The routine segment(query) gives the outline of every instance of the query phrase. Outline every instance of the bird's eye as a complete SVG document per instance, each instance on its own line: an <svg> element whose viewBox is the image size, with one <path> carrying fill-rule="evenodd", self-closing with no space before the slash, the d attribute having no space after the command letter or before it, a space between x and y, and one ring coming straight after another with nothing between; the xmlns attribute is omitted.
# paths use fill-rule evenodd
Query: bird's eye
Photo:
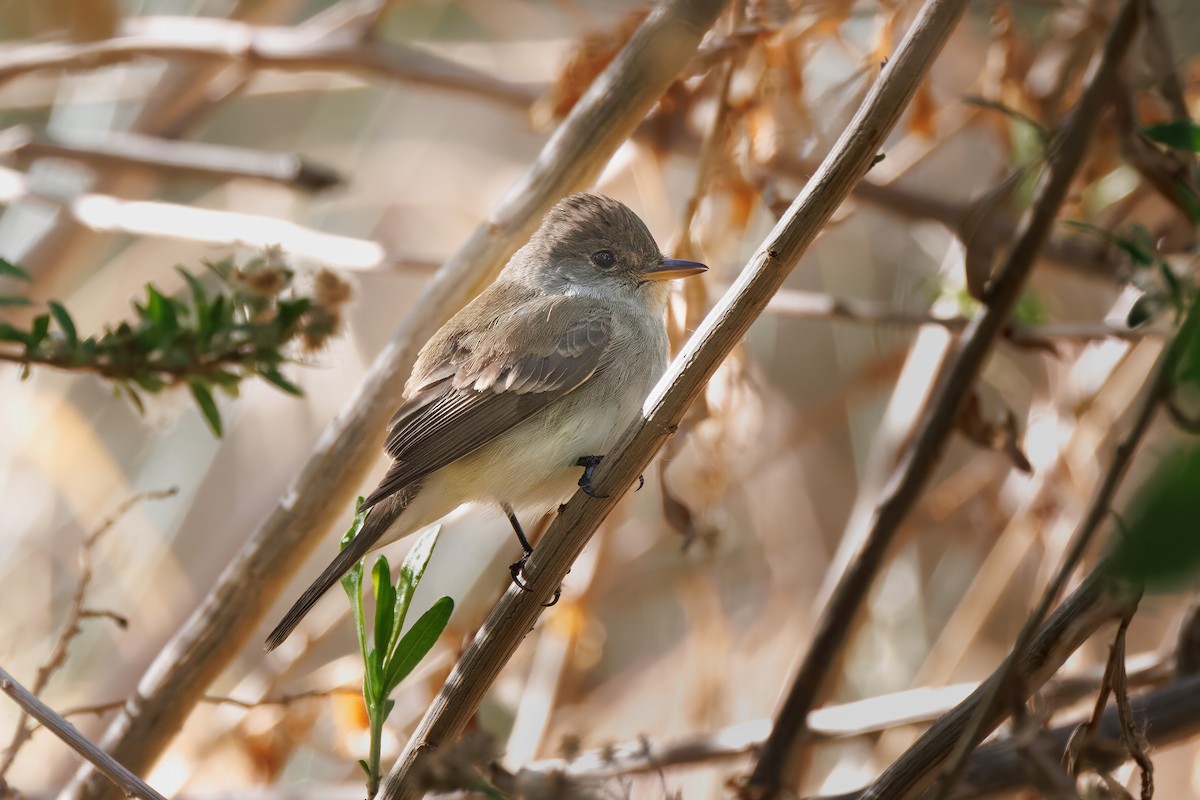
<svg viewBox="0 0 1200 800"><path fill-rule="evenodd" d="M597 267L603 270L610 270L616 263L615 255L609 250L600 250L593 253L590 258L593 264Z"/></svg>

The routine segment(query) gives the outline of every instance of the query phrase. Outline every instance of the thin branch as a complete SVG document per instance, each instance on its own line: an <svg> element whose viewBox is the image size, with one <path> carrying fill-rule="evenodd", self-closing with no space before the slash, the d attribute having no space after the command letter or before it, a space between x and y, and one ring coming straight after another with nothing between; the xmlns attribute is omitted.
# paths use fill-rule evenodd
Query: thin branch
<svg viewBox="0 0 1200 800"><path fill-rule="evenodd" d="M385 428L420 348L452 312L462 306L488 282L537 225L542 215L564 194L589 184L687 62L723 5L717 0L671 0L660 6L613 64L601 75L544 146L542 154L501 203L433 277L344 410L332 422L288 492L256 528L198 608L160 652L139 683L139 705L124 708L110 726L102 744L116 757L136 768L145 768L159 756L206 688L257 630L261 619L332 526L352 505L353 498L375 463ZM85 791L86 777L80 777L62 796L73 799Z"/></svg>
<svg viewBox="0 0 1200 800"><path fill-rule="evenodd" d="M966 316L942 316L923 311L901 311L881 302L792 289L781 289L768 304L766 312L788 318L841 321L861 324L907 326L934 325L955 332L964 331L972 319ZM1069 340L1086 341L1109 338L1132 341L1165 335L1161 329L1144 326L1133 328L1101 322L1085 323L1013 324L1002 332L1003 338L1015 344L1036 344L1052 340Z"/></svg>
<svg viewBox="0 0 1200 800"><path fill-rule="evenodd" d="M569 759L557 758L532 762L522 766L521 773L562 773L575 778L600 779L641 773L651 770L655 764L665 768L728 760L752 754L761 746L770 730L771 719L763 718L735 724L710 732L682 736L655 743L643 739L612 744L581 753ZM897 727L931 723L952 710L979 688L979 683L962 683L943 686L911 689L817 709L810 715L806 729L806 740L812 742L828 742L874 735ZM1080 700L1108 681L1107 674L1089 670L1079 674L1053 680L1038 694L1050 713ZM1171 659L1152 657L1132 672L1128 682L1135 686L1162 685L1170 679L1174 665ZM1103 720L1101 708L1097 713L1097 726Z"/></svg>
<svg viewBox="0 0 1200 800"><path fill-rule="evenodd" d="M35 718L110 780L128 796L149 800L166 800L163 796L81 734L75 727L43 703L32 693L23 687L0 667L0 689L16 702L23 710L23 714Z"/></svg>
<svg viewBox="0 0 1200 800"><path fill-rule="evenodd" d="M167 489L136 494L126 499L99 527L86 537L79 552L79 575L69 604L66 618L49 656L37 670L31 690L33 695L40 695L45 689L50 679L66 662L71 642L81 633L81 619L99 614L89 612L85 605L87 592L93 576L92 553L99 541L132 509L143 502L164 499L175 496L179 491L175 486ZM0 763L0 782L12 766L19 751L35 730L27 724L28 716L23 712L19 718L13 735ZM126 627L122 622L117 622L122 627ZM105 612L104 617L112 613Z"/></svg>
<svg viewBox="0 0 1200 800"><path fill-rule="evenodd" d="M861 179L965 9L966 0L929 0L824 164L742 272L737 284L714 307L645 403L646 413L605 457L592 481L595 489L607 498L595 499L579 494L566 504L535 551L527 568L532 592L510 587L450 674L381 789L380 798L409 800L423 792L411 777L423 753L448 744L458 736L503 668L594 531L670 434L718 366L740 340L855 183ZM646 24L650 26L669 5L660 7Z"/></svg>
<svg viewBox="0 0 1200 800"><path fill-rule="evenodd" d="M41 158L69 159L95 167L135 167L154 170L172 175L188 175L222 179L235 178L271 182L311 192L317 192L344 184L345 178L332 168L309 160L295 153L276 153L215 144L174 140L125 132L113 132L100 136L65 136L48 132L36 133L26 125L17 125L0 132L0 153L24 163Z"/></svg>
<svg viewBox="0 0 1200 800"><path fill-rule="evenodd" d="M1126 634L1133 615L1129 613L1123 618L1119 627L1112 648L1113 677L1112 688L1116 703L1121 731L1121 739L1131 758L1139 767L1141 774L1141 789L1140 800L1152 800L1154 792L1153 764L1147 755L1145 736L1136 723L1130 702L1126 669Z"/></svg>
<svg viewBox="0 0 1200 800"><path fill-rule="evenodd" d="M340 71L407 82L458 92L525 111L541 92L538 87L510 82L419 49L362 36L361 31L336 28L317 38L301 26L256 26L233 20L159 17L123 20L119 36L95 42L47 42L21 45L0 50L0 83L30 72L41 70L91 69L141 58L227 62L248 68L299 71Z"/></svg>
<svg viewBox="0 0 1200 800"><path fill-rule="evenodd" d="M937 222L951 230L956 230L970 205L942 199L899 185L895 182L881 183L869 177L855 186L853 196L858 199L905 219L925 219ZM1039 256L1049 264L1076 273L1108 282L1123 281L1128 265L1118 257L1118 251L1093 237L1052 232L1047 238ZM1007 215L994 215L981 222L976 234L990 241L1005 242L1014 240L1017 230ZM788 154L779 154L767 166L772 172L806 181L812 172L812 165Z"/></svg>
<svg viewBox="0 0 1200 800"><path fill-rule="evenodd" d="M1167 747L1200 734L1200 675L1194 675L1167 686L1129 699L1129 714L1144 725L1148 746ZM1021 743L1010 737L981 747L972 756L962 780L953 793L953 800L971 800L1004 796L1033 785L1020 750ZM1129 759L1129 755L1122 742L1122 726L1117 708L1111 706L1104 714L1098 727L1094 746L1084 753L1089 768L1101 771L1113 770ZM1071 722L1042 733L1036 745L1051 753L1063 753L1079 723ZM810 800L867 800L865 789L834 796L815 797Z"/></svg>
<svg viewBox="0 0 1200 800"><path fill-rule="evenodd" d="M994 277L985 307L972 319L942 366L935 388L912 439L866 520L867 532L848 531L843 535L862 544L840 579L820 617L803 661L776 716L776 723L748 780L747 796L773 797L782 789L796 785L801 767L796 751L801 746L806 719L831 682L836 663L870 587L883 564L899 528L919 498L953 432L958 411L1002 330L1007 326L1037 256L1052 226L1106 103L1115 71L1136 30L1136 3L1131 0L1125 6L1105 47L1105 52L1064 129L1029 213L1022 219L1014 245ZM890 799L910 796L896 793L880 795Z"/></svg>

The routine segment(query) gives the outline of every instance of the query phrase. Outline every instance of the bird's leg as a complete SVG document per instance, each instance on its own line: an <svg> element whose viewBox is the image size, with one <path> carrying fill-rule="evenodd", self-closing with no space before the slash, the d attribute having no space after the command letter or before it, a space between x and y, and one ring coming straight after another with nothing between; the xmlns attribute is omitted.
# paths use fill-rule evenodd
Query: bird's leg
<svg viewBox="0 0 1200 800"><path fill-rule="evenodd" d="M602 499L608 497L608 495L599 494L595 492L591 485L591 480L596 468L605 456L599 455L581 457L576 461L576 466L584 467L584 472L579 480L578 484L584 493L593 498ZM644 476L639 473L638 480L638 486L636 491L640 491L644 484Z"/></svg>
<svg viewBox="0 0 1200 800"><path fill-rule="evenodd" d="M520 543L523 553L522 557L509 566L512 582L520 589L527 592L532 590L521 576L528 559L533 554L533 549L512 507L507 503L501 503L502 507ZM561 597L561 587L557 587L553 597L545 606L547 607L555 605Z"/></svg>

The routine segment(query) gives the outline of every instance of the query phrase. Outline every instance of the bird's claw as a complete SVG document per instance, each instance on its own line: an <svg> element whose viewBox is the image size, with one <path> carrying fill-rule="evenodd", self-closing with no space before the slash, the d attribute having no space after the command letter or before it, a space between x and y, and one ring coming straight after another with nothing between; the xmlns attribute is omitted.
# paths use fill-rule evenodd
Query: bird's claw
<svg viewBox="0 0 1200 800"><path fill-rule="evenodd" d="M519 559L510 565L510 573L513 584L526 593L533 591L526 580L522 577L525 566L531 553L526 553ZM550 601L541 605L544 607L551 607L557 604L561 597L562 589L560 585L555 591Z"/></svg>
<svg viewBox="0 0 1200 800"><path fill-rule="evenodd" d="M528 592L532 590L527 583L522 578L523 571L529 556L528 552L515 562L510 565L510 572L512 583L522 590Z"/></svg>
<svg viewBox="0 0 1200 800"><path fill-rule="evenodd" d="M584 456L577 459L576 466L584 467L584 471L578 482L580 489L589 496L596 499L603 499L608 497L608 495L595 492L591 485L591 480L596 467L601 463L603 456Z"/></svg>
<svg viewBox="0 0 1200 800"><path fill-rule="evenodd" d="M604 456L584 456L577 459L576 466L584 467L584 472L579 480L578 484L582 491L589 496L598 499L606 499L609 495L596 493L591 485L591 479L596 467L602 462ZM638 474L638 485L636 491L640 491L645 484L644 475Z"/></svg>

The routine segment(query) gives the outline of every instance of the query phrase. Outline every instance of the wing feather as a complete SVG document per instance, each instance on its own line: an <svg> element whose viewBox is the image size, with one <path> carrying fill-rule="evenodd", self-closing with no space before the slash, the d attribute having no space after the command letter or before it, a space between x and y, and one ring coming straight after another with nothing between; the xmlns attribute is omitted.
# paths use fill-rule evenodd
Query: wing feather
<svg viewBox="0 0 1200 800"><path fill-rule="evenodd" d="M612 331L612 316L591 298L558 298L537 301L494 327L487 336L462 336L448 349L442 360L426 370L422 380L393 418L385 448L394 461L384 479L363 505L368 508L413 482L462 457L514 427L529 416L582 385L604 366ZM531 341L529 323L535 319L536 332Z"/></svg>

